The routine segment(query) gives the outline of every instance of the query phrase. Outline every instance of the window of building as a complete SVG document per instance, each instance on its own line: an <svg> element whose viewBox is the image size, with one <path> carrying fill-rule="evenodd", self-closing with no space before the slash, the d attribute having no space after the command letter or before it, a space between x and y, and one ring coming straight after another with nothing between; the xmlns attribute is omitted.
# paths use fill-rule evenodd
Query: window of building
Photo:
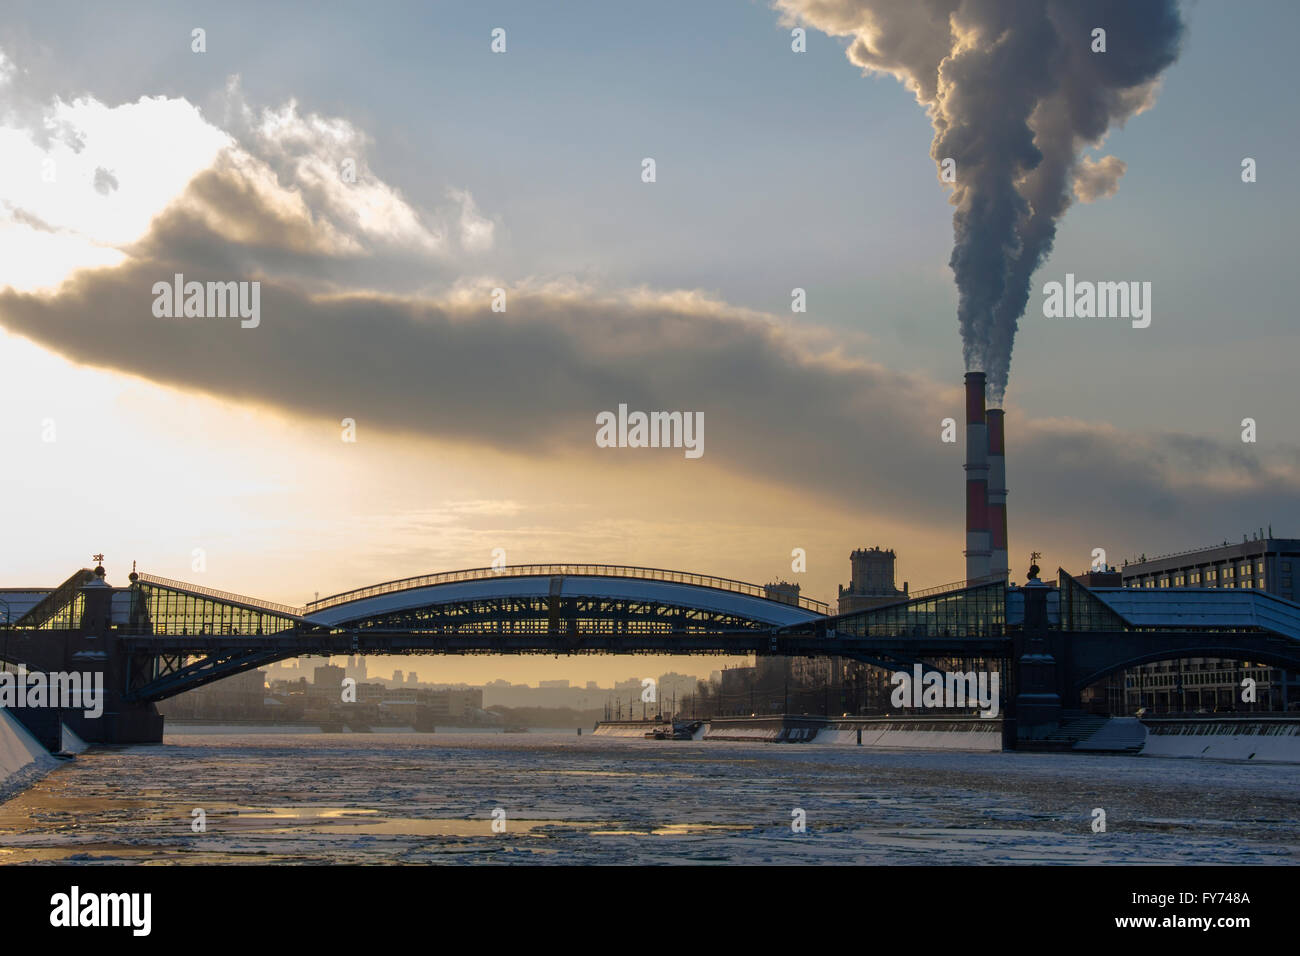
<svg viewBox="0 0 1300 956"><path fill-rule="evenodd" d="M1217 569L1208 569L1205 573L1207 581L1211 581L1216 580L1217 576Z"/></svg>

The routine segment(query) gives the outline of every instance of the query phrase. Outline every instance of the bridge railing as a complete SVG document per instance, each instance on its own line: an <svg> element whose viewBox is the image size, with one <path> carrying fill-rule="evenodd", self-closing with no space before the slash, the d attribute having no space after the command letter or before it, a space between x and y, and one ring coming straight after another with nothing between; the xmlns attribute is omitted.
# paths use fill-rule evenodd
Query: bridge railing
<svg viewBox="0 0 1300 956"><path fill-rule="evenodd" d="M705 587L779 601L762 586L716 576L643 567L596 564L534 564L491 568L479 568L437 573L396 580L340 593L307 603L300 613L307 614L342 604L375 596L429 586L466 581L527 576L554 576L558 575L616 577L661 581ZM821 615L829 614L829 604L800 595L797 606Z"/></svg>
<svg viewBox="0 0 1300 956"><path fill-rule="evenodd" d="M270 612L298 617L302 616L302 609L234 593L228 592L139 572L137 577L140 582L155 585L173 590L201 595L212 599L241 605Z"/></svg>
<svg viewBox="0 0 1300 956"><path fill-rule="evenodd" d="M906 600L959 590L1000 581L1005 582L1009 577L1004 574L993 574L971 579L962 580L917 591L912 591L904 598L900 598L900 603Z"/></svg>

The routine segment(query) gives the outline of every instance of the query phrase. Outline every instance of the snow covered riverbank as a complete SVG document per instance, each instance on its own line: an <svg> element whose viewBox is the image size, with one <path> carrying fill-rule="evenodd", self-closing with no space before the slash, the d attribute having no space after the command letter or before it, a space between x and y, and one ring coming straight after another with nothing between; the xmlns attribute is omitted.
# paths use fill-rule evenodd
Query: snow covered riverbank
<svg viewBox="0 0 1300 956"><path fill-rule="evenodd" d="M19 721L7 710L0 708L0 800L7 798L59 765L60 761L53 757Z"/></svg>

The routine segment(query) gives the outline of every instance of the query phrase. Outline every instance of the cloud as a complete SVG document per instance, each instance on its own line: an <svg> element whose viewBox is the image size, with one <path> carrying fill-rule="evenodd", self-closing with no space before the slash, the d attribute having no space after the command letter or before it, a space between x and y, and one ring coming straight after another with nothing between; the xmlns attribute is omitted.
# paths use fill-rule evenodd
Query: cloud
<svg viewBox="0 0 1300 956"><path fill-rule="evenodd" d="M495 224L480 214L473 198L466 190L449 190L449 194L460 206L459 227L460 243L467 251L475 253L488 251L493 247Z"/></svg>
<svg viewBox="0 0 1300 956"><path fill-rule="evenodd" d="M256 110L244 99L236 76L228 84L218 110L224 109L225 126L219 127L184 98L142 97L137 102L108 105L90 96L41 102L23 91L16 66L0 52L0 80L7 88L0 119L0 282L24 290L48 288L77 268L120 262L121 254L167 229L150 231L156 216L201 218L211 237L260 248L281 275L297 274L305 280L386 288L400 286L400 275L419 275L421 282L455 275L459 258L477 255L493 247L496 222L481 213L468 190L449 188L447 202L433 209L417 209L399 190L376 175L369 165L370 138L347 120L301 111L296 102Z"/></svg>
<svg viewBox="0 0 1300 956"><path fill-rule="evenodd" d="M95 190L102 195L106 195L118 189L119 185L118 181L110 171L101 167L97 167L95 171L93 183Z"/></svg>
<svg viewBox="0 0 1300 956"><path fill-rule="evenodd" d="M78 362L229 400L259 404L335 423L348 416L369 429L533 457L558 458L617 480L620 467L706 468L783 486L857 514L908 515L917 526L958 528L962 503L961 447L940 442L942 419L963 417L961 388L837 353L818 335L696 290L612 289L566 277L521 278L473 275L461 257L490 249L496 225L465 191L448 190L445 210L418 211L397 189L372 179L364 138L348 123L300 113L295 105L259 112L233 97L229 132L214 128L185 102L154 99L112 108L86 101L80 106L88 183L95 168L111 169L120 187L101 200L107 206L142 188L153 168L148 148L124 152L111 126L174 119L207 137L177 165L188 174L139 234L119 226L115 259L71 272L56 289L0 288L0 325ZM1039 420L1013 407L1007 416L1013 535L1022 520L1042 535L1075 536L1083 526L1106 542L1178 539L1214 514L1227 529L1293 514L1300 486L1300 453L1172 435L1140 435L1082 421ZM701 411L707 421L704 459L689 463L677 452L613 452L595 447L596 415L622 403L632 409ZM152 286L180 272L190 281L261 281L261 324L251 330L230 319L155 319ZM104 235L60 199L25 205L15 196L0 237L19 236L13 247L63 240L70 227L87 243ZM415 272L429 291L391 291L390 274L409 282ZM335 176L344 155L356 159L357 184ZM507 289L507 311L491 310L493 286ZM0 129L0 134L37 149L20 131Z"/></svg>
<svg viewBox="0 0 1300 956"><path fill-rule="evenodd" d="M1109 198L1115 195L1119 187L1119 181L1127 169L1127 164L1114 156L1105 156L1097 160L1084 156L1080 160L1074 171L1073 191L1075 196L1079 201L1087 203L1103 198Z"/></svg>
<svg viewBox="0 0 1300 956"><path fill-rule="evenodd" d="M307 205L335 229L371 246L391 245L431 253L443 252L447 238L404 199L400 191L376 177L367 164L370 139L346 120L301 113L293 100L278 109L267 108L255 114L243 107L238 112L247 123L233 130L247 149L273 171L278 181L289 184ZM352 171L345 175L344 166L350 162Z"/></svg>
<svg viewBox="0 0 1300 956"><path fill-rule="evenodd" d="M194 180L120 266L80 271L54 294L0 293L0 324L76 360L186 389L330 420L353 417L361 427L536 456L565 456L583 468L625 468L634 458L594 447L595 415L625 402L632 409L703 411L707 422L704 466L722 468L871 511L915 514L917 524L957 526L960 511L961 447L939 442L942 418L961 418L961 390L821 349L774 319L695 291L609 290L576 281L521 281L509 286L506 312L492 312L490 289L467 280L445 295L423 296L331 289L276 274L278 257L309 258L334 251L311 242L311 209L266 201L256 168L224 157ZM1141 436L1076 421L1036 421L1013 408L1008 417L1013 514L1061 531L1086 519L1099 535L1165 534L1215 513L1231 524L1258 524L1257 514L1292 512L1300 484L1300 455L1288 448L1266 458L1236 447L1176 436ZM157 319L151 314L151 285L180 271L189 281L261 279L261 322L255 330L224 319Z"/></svg>
<svg viewBox="0 0 1300 956"><path fill-rule="evenodd" d="M22 125L0 124L0 199L10 208L21 209L52 226L101 244L123 245L145 234L153 217L180 193L195 174L210 166L218 152L230 142L226 135L205 123L196 108L184 101L146 98L112 107L86 97L69 102L55 100L45 108L46 126L64 130L65 136L43 139ZM109 202L87 202L104 184L108 175L116 184Z"/></svg>

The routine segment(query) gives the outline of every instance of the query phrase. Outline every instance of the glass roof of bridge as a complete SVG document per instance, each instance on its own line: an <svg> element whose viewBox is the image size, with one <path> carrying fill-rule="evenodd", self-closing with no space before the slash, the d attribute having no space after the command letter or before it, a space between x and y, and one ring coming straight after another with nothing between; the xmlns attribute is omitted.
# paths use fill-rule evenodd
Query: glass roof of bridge
<svg viewBox="0 0 1300 956"><path fill-rule="evenodd" d="M1006 584L1000 579L986 583L917 597L902 601L833 617L825 622L828 629L840 634L863 637L948 637L952 636L995 637L1004 634L1006 625Z"/></svg>

